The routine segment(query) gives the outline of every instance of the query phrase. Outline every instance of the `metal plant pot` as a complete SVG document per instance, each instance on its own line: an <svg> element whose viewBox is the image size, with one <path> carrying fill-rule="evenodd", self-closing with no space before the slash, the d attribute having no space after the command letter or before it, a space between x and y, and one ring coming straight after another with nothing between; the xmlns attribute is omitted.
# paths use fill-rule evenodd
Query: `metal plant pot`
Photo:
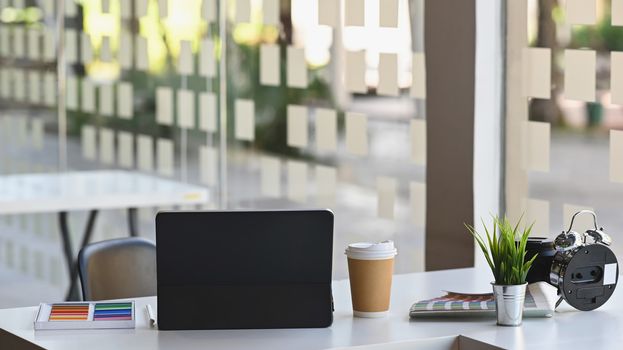
<svg viewBox="0 0 623 350"><path fill-rule="evenodd" d="M494 298L495 300L497 320L497 324L501 326L518 326L522 324L523 310L527 283L520 285L497 285L492 282Z"/></svg>

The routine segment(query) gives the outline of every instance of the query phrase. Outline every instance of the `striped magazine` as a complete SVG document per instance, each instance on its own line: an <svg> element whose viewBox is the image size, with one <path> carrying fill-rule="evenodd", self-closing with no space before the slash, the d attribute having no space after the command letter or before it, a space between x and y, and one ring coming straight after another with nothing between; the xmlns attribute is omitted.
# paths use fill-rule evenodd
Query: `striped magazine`
<svg viewBox="0 0 623 350"><path fill-rule="evenodd" d="M454 316L495 316L495 303L493 299L493 293L478 294L464 293L445 291L445 295L431 299L419 301L412 305L409 312L410 317L416 318L421 317ZM549 317L553 316L555 301L555 289L544 282L529 284L526 293L524 307L524 317Z"/></svg>

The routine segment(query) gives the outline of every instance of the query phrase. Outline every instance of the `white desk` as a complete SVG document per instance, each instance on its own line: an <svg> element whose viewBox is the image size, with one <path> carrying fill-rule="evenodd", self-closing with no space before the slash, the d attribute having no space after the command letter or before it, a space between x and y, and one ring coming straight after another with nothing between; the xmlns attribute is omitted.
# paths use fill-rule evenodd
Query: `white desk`
<svg viewBox="0 0 623 350"><path fill-rule="evenodd" d="M81 248L89 242L98 210L105 209L128 209L128 223L131 236L137 236L136 219L136 209L142 207L182 205L206 203L208 199L208 192L206 188L182 183L134 172L108 170L98 171L9 175L0 177L0 214L18 214L55 212L59 213L59 221L63 244L63 248L69 272L71 284L67 295L67 299L74 299L78 296L75 282L77 274L67 221L68 211L86 210L90 211L82 241Z"/></svg>
<svg viewBox="0 0 623 350"><path fill-rule="evenodd" d="M623 343L623 294L620 287L602 308L588 312L576 311L563 304L560 311L552 318L527 318L521 327L497 327L494 318L475 318L424 320L409 321L408 310L412 303L418 300L439 295L442 289L473 291L489 291L489 274L470 269L398 275L394 279L390 316L379 319L352 318L348 281L338 281L333 284L335 305L334 322L330 328L317 329L238 330L194 331L160 331L149 328L144 307L147 302L156 307L156 297L137 298L137 326L135 330L45 331L34 332L32 323L37 307L0 310L0 327L12 333L48 349L262 349L323 349L332 347L393 342L444 336L455 336L461 334L480 341L511 349L613 349L620 348Z"/></svg>

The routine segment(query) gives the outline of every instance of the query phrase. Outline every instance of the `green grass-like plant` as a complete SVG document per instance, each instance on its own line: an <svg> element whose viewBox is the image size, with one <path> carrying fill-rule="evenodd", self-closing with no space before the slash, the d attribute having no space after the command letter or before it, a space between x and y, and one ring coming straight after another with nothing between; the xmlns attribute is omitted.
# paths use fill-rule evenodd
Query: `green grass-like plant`
<svg viewBox="0 0 623 350"><path fill-rule="evenodd" d="M500 285L520 285L525 283L527 275L537 254L526 261L526 245L534 223L520 232L521 217L514 227L505 216L502 219L494 215L492 229L488 229L483 220L483 226L486 233L487 246L483 236L477 232L473 225L465 224L466 228L475 239L480 247L490 267L495 279L495 284Z"/></svg>

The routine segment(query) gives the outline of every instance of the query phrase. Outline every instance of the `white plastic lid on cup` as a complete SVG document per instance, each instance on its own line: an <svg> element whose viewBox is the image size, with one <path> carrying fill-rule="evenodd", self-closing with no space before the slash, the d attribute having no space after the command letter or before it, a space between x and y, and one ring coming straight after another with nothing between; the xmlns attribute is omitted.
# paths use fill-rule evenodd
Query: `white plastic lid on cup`
<svg viewBox="0 0 623 350"><path fill-rule="evenodd" d="M379 243L362 242L349 244L345 252L348 258L360 260L381 260L393 258L397 254L397 250L394 245L394 241L389 240L378 242Z"/></svg>

